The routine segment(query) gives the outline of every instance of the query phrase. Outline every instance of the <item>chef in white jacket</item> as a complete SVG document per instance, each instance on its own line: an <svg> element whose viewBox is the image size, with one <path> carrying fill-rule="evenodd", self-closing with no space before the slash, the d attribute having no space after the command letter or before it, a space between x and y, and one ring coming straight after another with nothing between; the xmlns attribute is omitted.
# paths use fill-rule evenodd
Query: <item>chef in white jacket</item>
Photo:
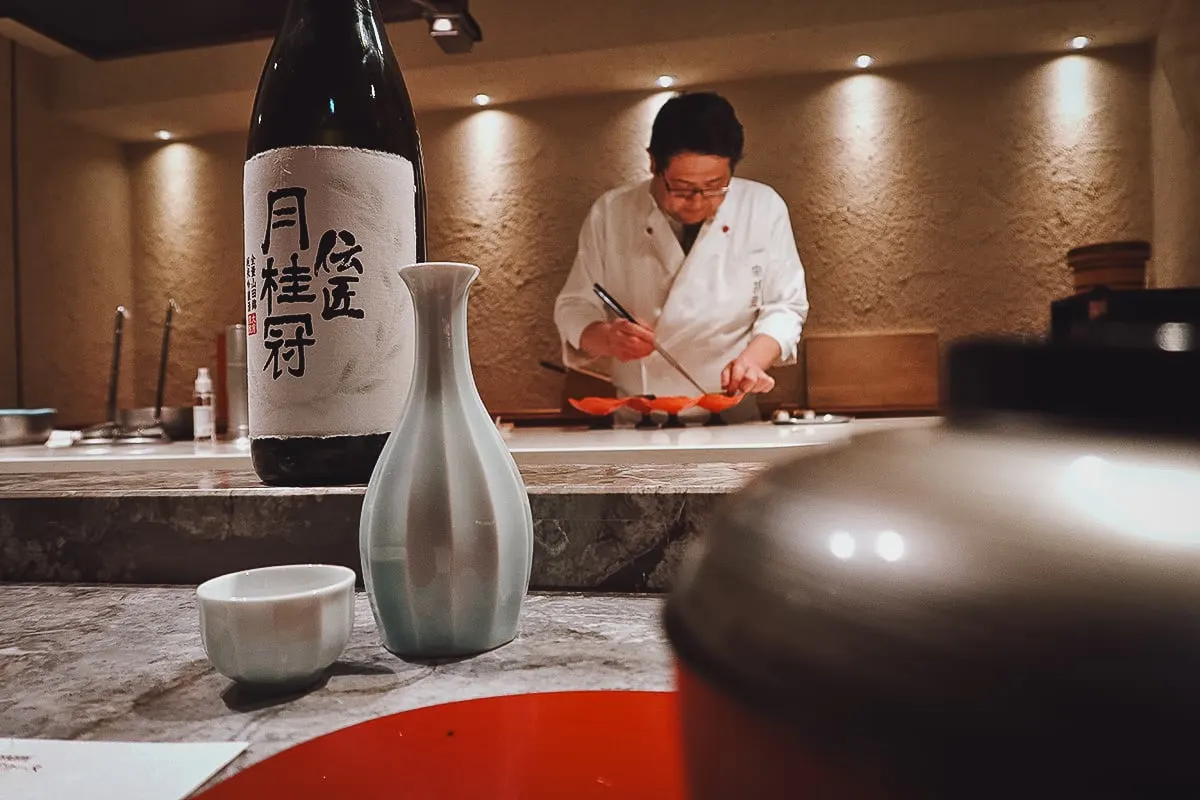
<svg viewBox="0 0 1200 800"><path fill-rule="evenodd" d="M576 258L554 308L567 366L584 366L597 359L610 358L618 395L695 395L699 392L653 348L656 340L709 392L748 393L740 407L742 419L758 415L754 394L770 391L775 382L767 372L773 366L794 363L809 307L804 275L785 202L770 186L732 176L743 152L743 130L730 103L712 93L685 93L666 102L655 119L649 149L652 178L611 190L595 201L580 231ZM639 321L638 325L614 317L592 289L597 282Z"/></svg>

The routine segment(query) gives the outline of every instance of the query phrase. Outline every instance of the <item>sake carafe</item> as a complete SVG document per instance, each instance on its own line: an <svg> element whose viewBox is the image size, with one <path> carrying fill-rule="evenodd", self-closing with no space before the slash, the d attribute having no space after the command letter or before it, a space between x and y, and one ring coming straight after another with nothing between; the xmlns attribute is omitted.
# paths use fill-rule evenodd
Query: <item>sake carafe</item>
<svg viewBox="0 0 1200 800"><path fill-rule="evenodd" d="M480 398L471 372L467 336L467 298L479 268L468 264L433 262L403 266L398 273L412 295L415 323L415 368L406 406L385 445L368 484L360 522L360 555L366 589L384 647L401 657L434 658L477 654L507 643L517 636L520 612L529 583L532 561L533 529L530 505L522 477L503 439Z"/></svg>

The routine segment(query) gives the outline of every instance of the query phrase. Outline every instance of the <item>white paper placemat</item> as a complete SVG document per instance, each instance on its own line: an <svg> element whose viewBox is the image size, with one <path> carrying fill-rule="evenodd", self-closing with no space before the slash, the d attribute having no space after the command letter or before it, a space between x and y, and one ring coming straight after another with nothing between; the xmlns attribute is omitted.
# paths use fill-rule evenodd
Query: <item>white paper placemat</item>
<svg viewBox="0 0 1200 800"><path fill-rule="evenodd" d="M23 739L0 738L0 797L4 800L42 800L71 798L81 800L183 800L244 751L249 743L152 743Z"/></svg>

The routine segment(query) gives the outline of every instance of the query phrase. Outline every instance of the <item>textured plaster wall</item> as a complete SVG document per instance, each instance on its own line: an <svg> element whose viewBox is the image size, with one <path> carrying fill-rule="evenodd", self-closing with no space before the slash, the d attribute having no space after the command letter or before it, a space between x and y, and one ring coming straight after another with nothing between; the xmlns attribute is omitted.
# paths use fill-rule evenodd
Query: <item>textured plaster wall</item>
<svg viewBox="0 0 1200 800"><path fill-rule="evenodd" d="M979 332L1040 332L1048 325L1049 302L1071 292L1065 250L1088 241L1150 236L1153 227L1150 128L1151 53L1147 47L1058 57L986 60L837 76L782 77L717 86L735 103L747 129L748 151L740 174L772 183L790 204L797 241L809 274L812 333L935 329L944 340ZM591 201L607 188L645 174L650 123L665 95L622 94L540 102L422 116L430 210L430 258L473 261L483 270L470 305L470 335L475 374L485 400L493 408L558 406L562 378L538 367L538 359L558 359L558 339L551 320L552 302L571 263L579 226ZM169 289L185 307L170 393L182 397L220 327L240 316L240 181L243 137L223 136L186 144L190 171L169 166L168 154L183 144L130 149L139 310L139 379L157 355L159 310Z"/></svg>
<svg viewBox="0 0 1200 800"><path fill-rule="evenodd" d="M809 276L812 333L934 328L944 340L980 332L1041 332L1048 324L1049 302L1072 291L1065 250L1085 242L1151 235L1149 51L1141 48L1049 59L1006 59L928 66L881 73L758 80L715 87L733 100L747 129L748 149L740 174L773 184L790 204L796 236ZM591 199L607 187L643 174L649 125L659 98L622 95L436 115L421 120L429 159L432 256L475 261L484 270L471 307L473 355L485 399L495 407L556 405L561 381L536 367L538 358L557 358L557 339L549 317L553 300L572 259L577 231Z"/></svg>
<svg viewBox="0 0 1200 800"><path fill-rule="evenodd" d="M153 406L159 363L163 323L169 298L174 298L180 308L173 318L164 404L190 405L197 368L207 366L216 379L218 336L225 325L244 321L243 286L241 279L243 214L241 198L244 137L218 136L185 142L130 146L126 152L131 184L134 281L138 316L136 360L137 370L136 403Z"/></svg>
<svg viewBox="0 0 1200 800"><path fill-rule="evenodd" d="M652 115L665 96L645 99L613 96L531 106L532 116L515 116L507 112L432 116L421 121L429 183L429 255L431 259L472 261L482 267L469 310L474 371L486 401L497 406L558 407L561 377L538 367L538 358L557 358L557 336L551 321L554 293L572 256L577 229L591 199L614 182L632 178L645 168L642 150L628 143L646 140ZM221 135L188 142L131 146L126 150L132 185L134 257L139 313L138 337L139 397L143 398L142 377L152 393L166 298L173 295L185 311L175 318L167 394L169 402L188 397L196 366L213 363L214 340L222 326L242 320L242 290L240 279L242 213L241 188L244 136ZM589 156L581 163L575 157L582 143Z"/></svg>
<svg viewBox="0 0 1200 800"><path fill-rule="evenodd" d="M421 120L429 176L430 258L468 261L478 265L482 273L472 292L469 317L473 369L486 403L495 408L558 407L563 378L538 366L539 359L561 361L558 335L552 320L554 299L574 256L579 227L593 199L612 186L643 176L649 167L645 148L653 116L667 95L605 96L533 103L472 113L435 114Z"/></svg>
<svg viewBox="0 0 1200 800"><path fill-rule="evenodd" d="M810 273L811 332L932 328L945 340L983 332L1041 332L1048 324L1049 302L1071 291L1064 251L1085 242L1151 234L1146 53L1138 51L1040 60L1007 60L921 67L889 75L866 74L801 88L785 80L738 97L752 131L770 130L772 108L779 108L793 137L771 138L756 146L745 167L781 187L792 204L797 236Z"/></svg>
<svg viewBox="0 0 1200 800"><path fill-rule="evenodd" d="M1192 144L1182 123L1171 88L1160 65L1156 68L1152 79L1154 251L1150 280L1153 286L1162 288L1200 285L1200 148Z"/></svg>
<svg viewBox="0 0 1200 800"><path fill-rule="evenodd" d="M16 298L15 267L13 256L13 181L11 151L12 95L7 89L11 84L11 63L12 43L0 37L0 407L12 407L18 403L17 309Z"/></svg>
<svg viewBox="0 0 1200 800"><path fill-rule="evenodd" d="M1200 286L1200 6L1192 0L1172 3L1164 19L1164 28L1157 44L1151 92L1155 256L1152 274L1153 285L1161 287Z"/></svg>
<svg viewBox="0 0 1200 800"><path fill-rule="evenodd" d="M17 74L19 253L24 399L26 405L58 407L60 424L87 424L102 421L105 413L116 306L133 307L134 293L130 253L129 183L118 143L59 121L48 110L47 64L41 56L18 47ZM136 334L127 326L120 399L127 404L133 385L132 363Z"/></svg>

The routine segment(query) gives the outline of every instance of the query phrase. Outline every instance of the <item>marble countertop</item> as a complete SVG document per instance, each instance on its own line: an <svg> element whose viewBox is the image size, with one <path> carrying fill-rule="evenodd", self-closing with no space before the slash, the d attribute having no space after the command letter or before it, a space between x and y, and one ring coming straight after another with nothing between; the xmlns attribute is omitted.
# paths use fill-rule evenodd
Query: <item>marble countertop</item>
<svg viewBox="0 0 1200 800"><path fill-rule="evenodd" d="M362 497L366 485L319 487L276 487L262 484L253 472L224 470L185 471L172 470L152 472L78 472L47 474L0 474L0 499L64 498L211 497L330 497L348 495ZM746 463L693 463L677 465L527 465L520 468L529 495L659 494L663 493L722 494L736 490L768 465L760 462Z"/></svg>
<svg viewBox="0 0 1200 800"><path fill-rule="evenodd" d="M222 573L271 564L317 561L359 568L358 531L365 486L268 487L248 470L222 470L180 465L168 470L0 473L0 581L142 584L193 584ZM533 588L558 591L649 592L668 590L679 564L719 506L773 463L762 458L716 459L666 443L655 457L675 456L677 462L576 463L583 451L564 452L557 463L521 463L534 523ZM838 426L788 428L769 424L675 431L578 431L582 442L619 444L626 436L646 434L649 446L659 434L697 439L714 431L740 431L741 442L751 449L752 436L792 438L820 446L778 447L779 452L808 458L859 439L854 430L888 430L886 425L860 429ZM894 427L934 426L937 417L885 422ZM840 429L842 440L820 438L818 431Z"/></svg>
<svg viewBox="0 0 1200 800"><path fill-rule="evenodd" d="M430 705L497 695L568 690L671 690L671 656L660 624L661 599L645 596L532 594L527 599L519 637L513 643L472 659L433 666L403 662L380 647L365 594L358 594L354 632L348 648L321 685L305 693L276 699L248 696L211 668L202 649L192 587L0 585L0 698L0 737L178 742L249 741L251 747L220 774L218 780L301 741L372 718Z"/></svg>
<svg viewBox="0 0 1200 800"><path fill-rule="evenodd" d="M42 583L194 584L223 573L259 566L314 561L359 568L358 530L365 486L275 487L262 485L251 471L96 472L0 475L0 580ZM534 521L533 588L559 591L646 592L667 589L679 562L717 504L769 466L764 463L700 463L681 464L521 466Z"/></svg>
<svg viewBox="0 0 1200 800"><path fill-rule="evenodd" d="M593 431L583 426L518 428L505 431L505 441L520 467L562 464L658 464L679 465L697 461L773 462L798 452L847 441L853 436L874 431L934 425L941 420L937 416L855 419L846 423L785 426L762 422L715 427L695 425L680 429L639 430L629 427ZM190 442L138 445L71 446L69 436L55 436L52 446L0 447L0 474L75 472L129 472L187 470L191 469L249 471L251 466L247 443L227 442L198 446Z"/></svg>

